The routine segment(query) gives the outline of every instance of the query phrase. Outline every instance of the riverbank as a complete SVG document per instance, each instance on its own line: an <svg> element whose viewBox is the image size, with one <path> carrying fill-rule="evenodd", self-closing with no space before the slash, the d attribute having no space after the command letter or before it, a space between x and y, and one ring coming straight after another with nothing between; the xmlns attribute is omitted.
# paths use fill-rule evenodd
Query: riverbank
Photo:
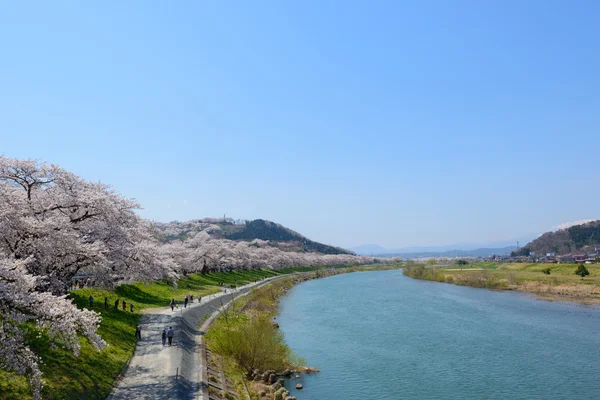
<svg viewBox="0 0 600 400"><path fill-rule="evenodd" d="M435 281L467 286L499 290L513 290L535 294L540 299L554 301L567 301L585 304L600 304L600 264L585 265L591 275L582 279L574 273L579 265L573 264L549 264L515 263L508 264L492 263L477 263L463 268L456 266L428 266L421 264L415 264L404 266L403 273L411 278Z"/></svg>
<svg viewBox="0 0 600 400"><path fill-rule="evenodd" d="M354 267L343 269L318 271L279 279L270 283L235 301L215 321L206 335L206 342L208 357L208 379L210 397L216 399L233 399L260 398L277 400L286 398L288 392L282 385L281 377L289 377L293 379L301 374L317 372L319 371L306 366L306 361L294 354L287 345L276 321L279 300L295 285L309 280L323 278L344 273L390 269L395 267Z"/></svg>
<svg viewBox="0 0 600 400"><path fill-rule="evenodd" d="M124 371L136 348L135 329L142 315L152 308L167 307L172 297L180 304L186 295L205 296L221 291L220 281L225 285L243 285L254 281L296 272L316 271L322 268L301 267L278 270L255 270L189 275L179 280L175 286L162 282L141 282L119 286L113 290L103 290L94 288L71 291L69 295L80 308L90 308L89 296L93 296L95 304L91 308L103 316L98 333L107 341L108 347L100 352L96 352L86 341L82 340L81 354L77 358L70 352L60 348L51 348L44 341L37 337L37 332L30 332L29 343L41 356L44 388L42 392L43 399L79 399L104 400L112 389L116 381ZM0 391L2 399L31 399L28 385L24 377L0 369ZM119 308L115 311L113 302L120 300ZM126 312L121 308L123 299L127 303ZM108 308L104 309L105 296L109 304ZM130 311L129 304L134 304L134 312Z"/></svg>

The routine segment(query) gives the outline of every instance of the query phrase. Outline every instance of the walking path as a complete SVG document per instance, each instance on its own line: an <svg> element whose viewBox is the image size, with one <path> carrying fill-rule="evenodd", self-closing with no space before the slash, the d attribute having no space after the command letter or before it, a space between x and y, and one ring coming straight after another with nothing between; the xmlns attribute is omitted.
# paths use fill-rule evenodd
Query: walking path
<svg viewBox="0 0 600 400"><path fill-rule="evenodd" d="M107 400L169 399L178 400L195 400L201 398L201 359L199 353L199 336L204 333L199 330L201 322L215 312L217 308L239 295L248 292L252 287L263 284L273 278L242 286L235 290L227 288L227 293L219 293L203 297L201 303L193 302L185 310L182 304L172 312L169 305L163 309L154 309L141 317L142 339L138 341L134 354L124 375L113 389ZM162 346L161 334L163 329L171 326L175 332L172 346Z"/></svg>

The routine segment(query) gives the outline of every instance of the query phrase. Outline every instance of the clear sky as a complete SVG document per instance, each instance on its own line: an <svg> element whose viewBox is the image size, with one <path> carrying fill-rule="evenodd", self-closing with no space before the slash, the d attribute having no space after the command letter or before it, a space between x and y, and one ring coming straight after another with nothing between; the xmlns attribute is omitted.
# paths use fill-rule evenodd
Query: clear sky
<svg viewBox="0 0 600 400"><path fill-rule="evenodd" d="M600 1L579 1L259 1L4 2L0 8L0 154L54 162L90 180L100 180L143 203L142 216L161 221L224 215L247 219L261 218L277 221L319 241L347 247L371 242L390 247L497 241L546 230L568 221L600 217Z"/></svg>

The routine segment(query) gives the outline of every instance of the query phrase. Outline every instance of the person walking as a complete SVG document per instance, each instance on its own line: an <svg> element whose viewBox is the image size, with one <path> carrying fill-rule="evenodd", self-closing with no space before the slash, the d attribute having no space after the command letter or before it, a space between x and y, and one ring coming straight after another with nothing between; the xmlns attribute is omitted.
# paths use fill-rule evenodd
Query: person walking
<svg viewBox="0 0 600 400"><path fill-rule="evenodd" d="M117 299L114 304L114 310L117 311L118 311L118 307L120 302L120 299Z"/></svg>
<svg viewBox="0 0 600 400"><path fill-rule="evenodd" d="M109 298L105 297L104 304L104 309L108 309L108 299Z"/></svg>
<svg viewBox="0 0 600 400"><path fill-rule="evenodd" d="M169 329L167 333L168 343L169 347L170 346L172 345L172 341L174 336L174 332L172 328L173 327L169 327Z"/></svg>
<svg viewBox="0 0 600 400"><path fill-rule="evenodd" d="M93 308L94 303L94 299L90 294L89 299L90 308Z"/></svg>
<svg viewBox="0 0 600 400"><path fill-rule="evenodd" d="M136 326L136 331L135 336L136 334L136 339L142 340L141 339L141 328L138 324L138 326Z"/></svg>
<svg viewBox="0 0 600 400"><path fill-rule="evenodd" d="M123 299L122 306L123 311L126 311L126 301L124 300Z"/></svg>
<svg viewBox="0 0 600 400"><path fill-rule="evenodd" d="M170 305L173 312L175 306L175 302L174 297L171 301Z"/></svg>
<svg viewBox="0 0 600 400"><path fill-rule="evenodd" d="M188 302L188 296L186 296L184 300L184 308L187 308Z"/></svg>
<svg viewBox="0 0 600 400"><path fill-rule="evenodd" d="M132 312L133 314L134 307L133 303L130 303L130 312Z"/></svg>
<svg viewBox="0 0 600 400"><path fill-rule="evenodd" d="M166 344L167 337L167 333L166 328L164 328L161 335L162 339L162 345L165 346Z"/></svg>

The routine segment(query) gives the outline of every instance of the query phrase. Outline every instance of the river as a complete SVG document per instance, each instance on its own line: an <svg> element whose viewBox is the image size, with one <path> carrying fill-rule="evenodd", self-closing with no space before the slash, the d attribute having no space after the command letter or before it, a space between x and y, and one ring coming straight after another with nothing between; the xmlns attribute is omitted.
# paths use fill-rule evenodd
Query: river
<svg viewBox="0 0 600 400"><path fill-rule="evenodd" d="M304 389L290 391L301 400L360 399L600 399L600 308L566 303L540 301L520 293L492 291L435 282L417 280L403 276L400 270L343 274L328 278L308 281L293 288L280 304L279 323L288 343L295 353L306 359L307 364L322 369L321 373L308 375L286 382L286 388L302 382Z"/></svg>

